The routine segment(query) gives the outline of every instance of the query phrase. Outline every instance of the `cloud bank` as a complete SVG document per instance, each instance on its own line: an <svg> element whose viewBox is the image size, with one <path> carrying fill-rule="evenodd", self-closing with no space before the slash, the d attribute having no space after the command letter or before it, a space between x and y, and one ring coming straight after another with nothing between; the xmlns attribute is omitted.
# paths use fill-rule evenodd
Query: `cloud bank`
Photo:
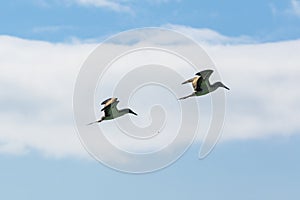
<svg viewBox="0 0 300 200"><path fill-rule="evenodd" d="M66 156L87 157L87 154L80 143L74 127L72 108L72 96L74 84L81 65L97 44L66 44L27 40L8 36L0 36L0 83L0 118L1 122L0 135L0 152L7 154L22 154L35 150L47 156L61 157ZM227 96L227 106L226 121L222 137L222 141L239 139L268 138L273 136L288 137L294 134L299 134L300 126L298 122L300 110L298 103L300 99L300 95L297 88L300 84L299 78L300 74L299 65L300 40L286 41L271 43L251 43L248 37L231 38L207 29L196 29L176 25L167 25L174 29L188 34L202 45L214 61L222 77L223 82L231 88Z"/></svg>

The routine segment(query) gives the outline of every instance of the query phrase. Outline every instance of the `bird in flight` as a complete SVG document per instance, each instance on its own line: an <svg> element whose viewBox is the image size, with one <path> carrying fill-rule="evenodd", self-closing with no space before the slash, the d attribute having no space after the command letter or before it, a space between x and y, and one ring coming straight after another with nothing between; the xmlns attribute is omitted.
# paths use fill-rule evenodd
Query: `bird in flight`
<svg viewBox="0 0 300 200"><path fill-rule="evenodd" d="M205 70L195 74L196 76L196 77L189 79L181 84L192 83L194 90L194 92L188 96L182 97L178 100L182 100L191 97L196 96L200 96L205 95L216 90L217 88L222 87L228 90L230 89L222 83L220 82L218 82L211 84L210 85L209 78L213 72L213 70Z"/></svg>
<svg viewBox="0 0 300 200"><path fill-rule="evenodd" d="M105 106L100 110L103 111L104 111L104 116L100 119L94 122L92 122L86 125L90 125L95 123L99 123L103 121L104 120L109 120L117 118L122 116L128 113L136 115L138 115L130 109L128 108L123 109L119 110L118 111L117 105L119 102L117 98L108 98L100 104Z"/></svg>

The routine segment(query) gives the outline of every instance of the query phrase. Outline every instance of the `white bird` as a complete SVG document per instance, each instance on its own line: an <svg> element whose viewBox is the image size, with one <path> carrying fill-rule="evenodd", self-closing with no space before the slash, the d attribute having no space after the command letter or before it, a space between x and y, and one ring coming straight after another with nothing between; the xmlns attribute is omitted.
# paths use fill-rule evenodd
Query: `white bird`
<svg viewBox="0 0 300 200"><path fill-rule="evenodd" d="M103 111L104 111L104 116L100 119L94 122L92 122L86 125L90 125L95 123L99 123L104 120L109 120L117 118L122 116L128 113L136 115L138 115L130 109L127 108L125 109L118 110L117 105L119 102L117 98L109 98L100 104L105 106L100 110Z"/></svg>
<svg viewBox="0 0 300 200"><path fill-rule="evenodd" d="M201 96L207 94L216 90L217 88L222 87L228 90L230 89L223 84L224 83L218 82L211 84L210 85L209 78L213 72L213 70L205 70L194 74L197 75L197 76L186 81L181 84L191 83L190 82L193 84L194 92L190 95L181 98L178 100L182 100L190 97L197 96Z"/></svg>

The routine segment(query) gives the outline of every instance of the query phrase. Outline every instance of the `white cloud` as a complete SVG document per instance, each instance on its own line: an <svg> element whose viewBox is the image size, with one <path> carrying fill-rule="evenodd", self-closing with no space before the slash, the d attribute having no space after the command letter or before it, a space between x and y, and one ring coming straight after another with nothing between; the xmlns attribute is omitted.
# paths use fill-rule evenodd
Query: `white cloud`
<svg viewBox="0 0 300 200"><path fill-rule="evenodd" d="M37 33L41 33L48 32L46 33L53 32L57 32L59 31L73 29L73 27L69 26L62 26L58 25L56 26L45 26L37 27L33 28L32 32Z"/></svg>
<svg viewBox="0 0 300 200"><path fill-rule="evenodd" d="M234 37L230 37L222 35L214 30L208 29L203 28L199 29L186 26L178 25L168 24L163 26L163 27L178 31L184 34L189 36L196 41L201 43L204 44L211 44L209 45L218 44L238 44L254 42L255 41L251 38L247 36Z"/></svg>
<svg viewBox="0 0 300 200"><path fill-rule="evenodd" d="M26 40L7 36L0 36L0 88L0 118L1 122L0 133L0 153L22 154L34 149L46 155L58 157L67 156L78 156L83 157L87 155L79 141L74 128L72 108L72 96L73 88L80 66L91 51L95 48L97 44L54 44L46 42ZM227 37L211 30L199 30L188 27L168 25L176 30L188 33L202 44L214 61L222 76L223 82L231 88L227 96L227 109L226 122L223 134L224 140L270 137L275 135L287 137L293 134L299 134L300 128L298 121L300 110L298 103L300 99L300 95L297 88L300 84L299 75L300 77L299 64L300 40L259 44L244 44L249 39ZM242 41L241 45L236 41Z"/></svg>
<svg viewBox="0 0 300 200"><path fill-rule="evenodd" d="M300 83L299 79L297 78L300 74L299 67L299 58L296 53L300 50L300 40L273 43L242 45L208 47L209 54L214 60L222 73L224 81L232 88L228 95L228 106L226 118L227 118L224 133L224 139L246 138L258 138L276 135L288 136L294 134L299 134L300 128L300 124L296 121L299 117L300 109L297 105L300 99L300 94L296 88Z"/></svg>
<svg viewBox="0 0 300 200"><path fill-rule="evenodd" d="M106 8L116 12L123 12L131 14L134 14L134 11L132 5L135 2L131 0L52 0L48 1L44 0L32 0L35 4L40 6L43 7L50 7L52 3L53 4L57 4L55 3L69 5L76 4L82 6L90 6L102 8ZM157 5L170 3L173 2L179 2L182 0L145 0L142 2L149 4L153 4Z"/></svg>
<svg viewBox="0 0 300 200"><path fill-rule="evenodd" d="M300 17L300 1L298 0L291 0L291 7L290 12L295 15L299 17Z"/></svg>
<svg viewBox="0 0 300 200"><path fill-rule="evenodd" d="M132 10L128 4L129 1L123 0L125 1L119 0L32 0L34 4L35 4L42 7L52 7L50 6L54 4L63 5L71 5L76 4L82 6L92 6L96 7L105 8L118 12L125 12L132 13Z"/></svg>
<svg viewBox="0 0 300 200"><path fill-rule="evenodd" d="M162 4L172 2L179 2L182 0L146 0L150 3L155 4Z"/></svg>
<svg viewBox="0 0 300 200"><path fill-rule="evenodd" d="M85 155L73 127L72 112L72 94L74 82L81 63L95 45L75 44L77 45L59 44L53 44L45 42L25 40L13 37L5 36L0 36L1 46L0 51L1 59L0 64L1 68L0 81L0 99L1 103L0 110L1 127L0 134L0 152L26 152L30 149L36 149L46 154L58 156L71 155Z"/></svg>
<svg viewBox="0 0 300 200"><path fill-rule="evenodd" d="M288 7L284 9L280 9L275 6L275 5L271 3L270 6L271 10L273 14L274 15L278 15L293 16L300 17L300 1L298 0L290 0Z"/></svg>
<svg viewBox="0 0 300 200"><path fill-rule="evenodd" d="M131 8L124 3L120 2L122 1L110 0L68 0L71 2L73 1L78 4L83 5L92 6L108 8L115 11L120 12L132 12Z"/></svg>

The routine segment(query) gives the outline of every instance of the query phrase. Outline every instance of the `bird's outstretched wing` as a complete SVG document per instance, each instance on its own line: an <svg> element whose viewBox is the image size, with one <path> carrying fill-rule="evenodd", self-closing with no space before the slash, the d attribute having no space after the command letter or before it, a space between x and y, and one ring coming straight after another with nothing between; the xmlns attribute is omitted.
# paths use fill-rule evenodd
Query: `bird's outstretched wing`
<svg viewBox="0 0 300 200"><path fill-rule="evenodd" d="M200 91L201 89L201 85L203 81L204 80L202 76L199 76L195 78L192 83L194 90L195 91Z"/></svg>
<svg viewBox="0 0 300 200"><path fill-rule="evenodd" d="M195 91L197 91L198 87L198 81L202 81L203 78L201 76L197 76L197 77L192 78L183 82L182 84L191 83L192 83L192 85Z"/></svg>
<svg viewBox="0 0 300 200"><path fill-rule="evenodd" d="M192 78L181 83L184 84L189 83L194 81L195 78L196 78L198 77L194 77L194 78Z"/></svg>
<svg viewBox="0 0 300 200"><path fill-rule="evenodd" d="M188 80L187 80L181 84L191 83L189 82L191 82L193 86L194 91L201 91L201 86L204 80L209 79L209 78L213 72L213 70L207 69L209 70L204 70L195 74L197 77L192 78Z"/></svg>
<svg viewBox="0 0 300 200"><path fill-rule="evenodd" d="M115 115L117 112L118 114L118 111L116 107L119 102L115 97L115 100L113 102L109 102L106 104L105 104L104 108L101 109L102 112L103 110L106 117L107 115L107 117Z"/></svg>
<svg viewBox="0 0 300 200"><path fill-rule="evenodd" d="M196 75L200 76L204 79L208 79L211 75L213 72L213 70L207 69L209 70L204 70L195 74Z"/></svg>
<svg viewBox="0 0 300 200"><path fill-rule="evenodd" d="M109 105L110 104L111 104L119 99L113 97L111 98L109 98L102 102L101 105L105 105L105 107Z"/></svg>

